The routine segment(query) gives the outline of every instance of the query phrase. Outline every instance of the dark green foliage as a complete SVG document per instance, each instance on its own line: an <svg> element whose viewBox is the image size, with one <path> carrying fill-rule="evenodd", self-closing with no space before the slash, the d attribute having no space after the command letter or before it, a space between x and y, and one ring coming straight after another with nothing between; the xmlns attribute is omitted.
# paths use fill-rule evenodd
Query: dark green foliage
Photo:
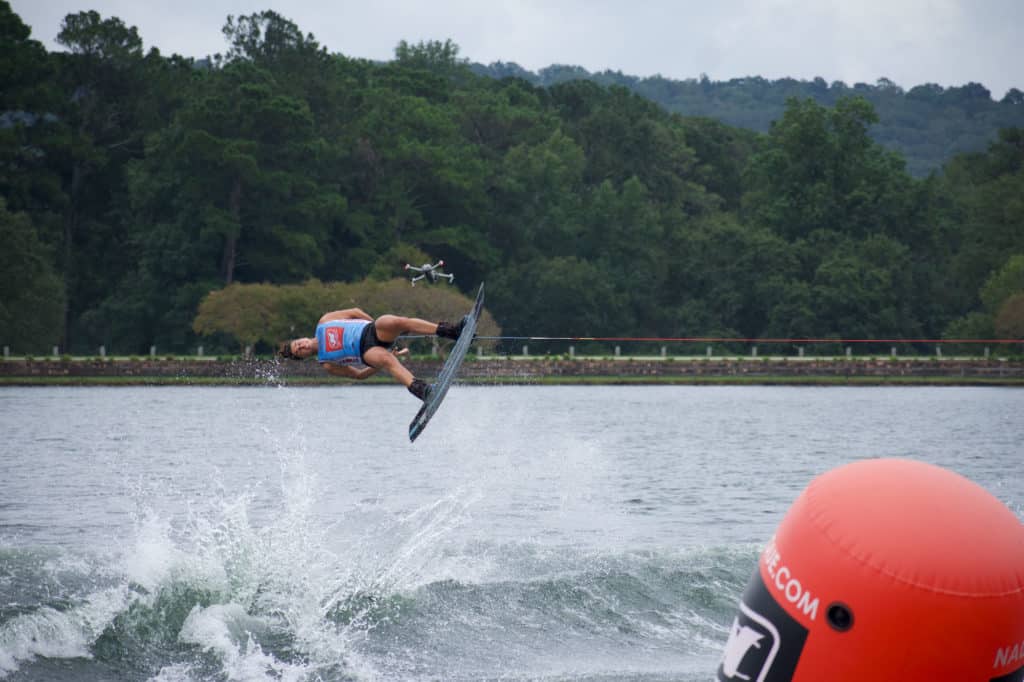
<svg viewBox="0 0 1024 682"><path fill-rule="evenodd" d="M873 84L857 83L850 87L839 80L828 85L821 77L807 82L786 78L773 81L760 77L737 78L727 81L711 81L705 75L698 79L673 80L658 76L640 78L613 71L591 73L581 67L557 65L532 73L513 63L499 63L488 65L473 64L469 67L476 73L495 78L514 76L540 86L551 86L573 80L586 80L605 86L622 86L672 111L685 115L713 118L730 125L766 133L785 111L789 98L810 99L823 106L832 107L845 97L856 96L865 98L879 114L879 124L872 129L871 137L886 148L903 155L912 176L921 177L938 170L957 153L982 151L1000 128L1024 127L1024 93L1013 87L997 103L988 90L978 83L946 88L932 83L913 87L906 91L885 77Z"/></svg>
<svg viewBox="0 0 1024 682"><path fill-rule="evenodd" d="M986 150L956 157L939 173L917 180L923 157L911 156L910 173L897 150L929 146L955 123L964 131L952 144L982 149L998 123L1014 122L1024 99L1014 90L998 105L981 86L913 88L906 93L884 79L874 86L779 81L677 82L554 66L535 76L513 64L471 67L451 41L397 45L394 61L378 64L328 53L312 36L272 10L226 20L226 56L200 61L145 52L136 29L91 11L67 15L59 33L67 52L47 54L5 2L0 0L0 193L9 275L3 282L1 344L22 344L28 352L92 352L102 343L112 352L187 351L197 346L196 312L212 291L273 291L313 280L370 285L400 275L403 263L443 259L464 294L486 279L489 309L509 335L589 336L878 337L990 336L997 329L1017 329L1019 258L1024 258L1024 130L1008 126ZM212 354L269 339L249 298L248 313L203 322ZM312 324L321 312L297 299L286 306L293 318Z"/></svg>
<svg viewBox="0 0 1024 682"><path fill-rule="evenodd" d="M0 313L0 342L16 353L49 348L58 343L61 333L61 321L63 314L63 294L61 281L54 269L50 251L38 238L36 229L27 214L9 212L0 198Z"/></svg>

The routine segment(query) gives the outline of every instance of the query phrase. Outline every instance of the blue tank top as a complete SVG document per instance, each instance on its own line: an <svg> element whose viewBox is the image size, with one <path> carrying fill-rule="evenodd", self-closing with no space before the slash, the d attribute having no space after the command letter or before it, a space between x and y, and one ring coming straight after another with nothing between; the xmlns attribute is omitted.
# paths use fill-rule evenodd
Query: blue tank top
<svg viewBox="0 0 1024 682"><path fill-rule="evenodd" d="M326 321L318 325L316 329L316 336L318 343L318 361L339 364L353 364L361 362L360 343L362 334L369 321L356 319Z"/></svg>

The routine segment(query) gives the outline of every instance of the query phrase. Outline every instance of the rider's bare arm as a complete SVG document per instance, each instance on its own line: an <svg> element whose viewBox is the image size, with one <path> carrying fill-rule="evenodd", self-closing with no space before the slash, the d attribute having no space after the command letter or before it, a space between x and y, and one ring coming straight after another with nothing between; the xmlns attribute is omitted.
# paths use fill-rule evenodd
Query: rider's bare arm
<svg viewBox="0 0 1024 682"><path fill-rule="evenodd" d="M360 380L366 379L376 373L378 369L371 367L357 368L347 365L338 365L330 363L321 363L324 368L330 375Z"/></svg>

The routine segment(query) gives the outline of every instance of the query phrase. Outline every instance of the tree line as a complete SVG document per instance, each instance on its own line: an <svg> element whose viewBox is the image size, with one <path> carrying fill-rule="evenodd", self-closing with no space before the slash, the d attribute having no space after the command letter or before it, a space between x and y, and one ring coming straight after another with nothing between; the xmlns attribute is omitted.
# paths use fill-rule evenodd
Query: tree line
<svg viewBox="0 0 1024 682"><path fill-rule="evenodd" d="M514 63L495 62L487 65L472 63L471 67L475 73L496 78L517 77L539 86L550 86L564 81L586 79L606 86L619 85L660 104L668 110L691 116L705 116L739 127L764 132L782 115L790 99L811 99L824 106L832 107L842 98L856 96L865 98L877 111L880 120L869 131L872 139L903 156L912 175L922 178L935 171L959 153L984 151L1001 128L1024 126L1024 91L1011 87L998 102L983 84L972 82L960 86L944 87L934 83L916 85L907 90L883 76L873 84L836 81L829 83L819 77L808 81L789 78L771 80L760 77L733 78L727 81L713 81L703 74L698 78L675 80L658 75L643 78L609 70L592 73L578 66L554 65L532 72Z"/></svg>
<svg viewBox="0 0 1024 682"><path fill-rule="evenodd" d="M226 53L201 60L144 50L136 28L92 11L67 15L60 28L61 52L47 53L5 1L0 4L0 335L0 342L18 352L42 352L57 344L67 353L143 352L151 346L186 352L203 342L226 345L253 339L252 318L279 332L298 322L261 303L268 285L280 300L296 300L295 292L340 291L351 300L400 275L402 265L444 259L465 294L485 279L494 323L508 335L901 338L1021 336L1024 274L1024 129L1005 128L985 151L956 156L937 173L919 179L907 171L905 159L871 137L880 120L874 105L854 91L826 106L810 98L792 98L765 133L672 112L623 86L577 78L547 85L477 74L452 41L397 45L393 61L378 63L331 53L293 23L272 11L226 19ZM200 315L230 299L238 312L233 327Z"/></svg>

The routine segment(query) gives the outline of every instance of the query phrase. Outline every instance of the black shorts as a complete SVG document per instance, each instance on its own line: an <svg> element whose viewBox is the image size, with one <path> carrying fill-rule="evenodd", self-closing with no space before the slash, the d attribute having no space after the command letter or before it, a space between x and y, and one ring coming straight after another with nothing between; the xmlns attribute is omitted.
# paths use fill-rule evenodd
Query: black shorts
<svg viewBox="0 0 1024 682"><path fill-rule="evenodd" d="M368 350L376 346L380 346L385 348L389 348L391 343L382 342L377 336L375 327L375 323L371 322L363 329L360 340L359 350L361 359Z"/></svg>

